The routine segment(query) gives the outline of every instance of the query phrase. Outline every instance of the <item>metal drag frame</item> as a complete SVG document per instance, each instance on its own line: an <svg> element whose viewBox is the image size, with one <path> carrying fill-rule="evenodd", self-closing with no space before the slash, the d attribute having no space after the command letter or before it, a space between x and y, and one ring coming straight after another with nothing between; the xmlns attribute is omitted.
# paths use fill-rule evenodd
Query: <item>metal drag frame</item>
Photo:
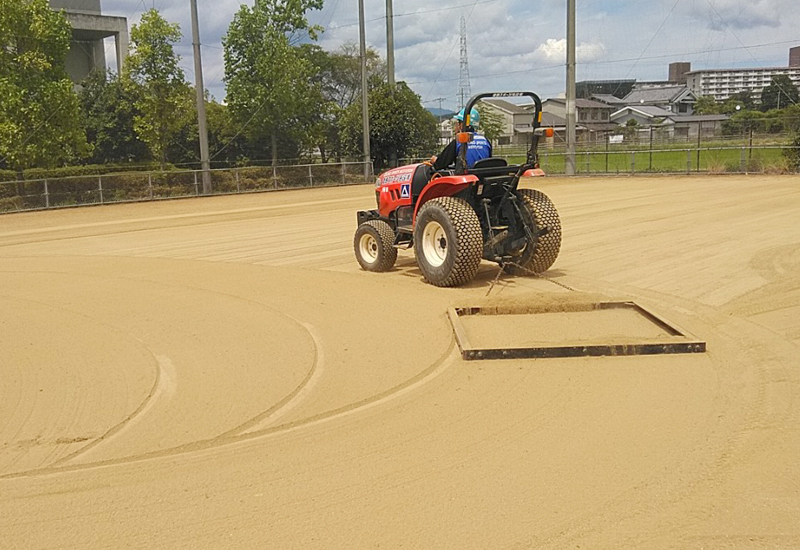
<svg viewBox="0 0 800 550"><path fill-rule="evenodd" d="M609 309L628 309L634 311L666 332L672 337L682 338L682 341L644 342L629 342L602 344L584 344L546 345L531 347L509 348L476 348L470 344L460 318L464 316L477 315L511 315L553 313L552 311L536 310L531 308L495 307L473 307L449 308L448 313L463 360L500 359L552 358L561 357L646 355L689 353L702 353L706 351L706 342L700 340L685 330L631 301L601 302L580 305L572 308L566 307L557 312L584 312Z"/></svg>

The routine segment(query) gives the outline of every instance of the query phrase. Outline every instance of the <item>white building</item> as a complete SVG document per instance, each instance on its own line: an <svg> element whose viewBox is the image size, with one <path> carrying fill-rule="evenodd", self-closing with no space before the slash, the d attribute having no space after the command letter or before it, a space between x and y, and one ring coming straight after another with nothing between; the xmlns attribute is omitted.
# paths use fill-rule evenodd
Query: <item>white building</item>
<svg viewBox="0 0 800 550"><path fill-rule="evenodd" d="M724 101L739 92L746 91L750 92L754 98L759 98L763 89L769 86L774 76L787 75L796 86L800 86L800 67L764 68L690 71L687 75L687 85L697 96L710 96L719 101Z"/></svg>
<svg viewBox="0 0 800 550"><path fill-rule="evenodd" d="M763 89L771 84L772 78L779 75L787 75L795 85L800 87L800 47L790 48L789 67L702 70L685 72L687 79L687 86L698 96L709 96L718 101L723 101L740 92L746 91L751 93L752 97L759 98Z"/></svg>
<svg viewBox="0 0 800 550"><path fill-rule="evenodd" d="M517 105L501 99L490 98L482 100L491 110L501 118L502 124L502 128L501 133L498 137L498 145L521 144L527 144L530 139L530 135L533 130L533 115L531 111L523 106Z"/></svg>

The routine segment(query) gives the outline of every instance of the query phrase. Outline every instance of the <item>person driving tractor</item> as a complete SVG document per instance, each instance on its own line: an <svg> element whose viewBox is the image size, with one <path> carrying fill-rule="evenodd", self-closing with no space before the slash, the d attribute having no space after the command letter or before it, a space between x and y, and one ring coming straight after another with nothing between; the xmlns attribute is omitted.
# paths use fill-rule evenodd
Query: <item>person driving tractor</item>
<svg viewBox="0 0 800 550"><path fill-rule="evenodd" d="M491 157L492 153L492 148L491 144L485 136L475 132L472 140L467 145L467 164L468 168L472 168L477 161ZM460 148L462 144L458 143L454 138L445 148L438 157L434 155L430 160L435 170L443 170L454 164ZM455 122L455 134L465 131L464 122L464 108L454 117ZM470 126L475 128L479 125L480 115L476 109L472 108L470 112Z"/></svg>

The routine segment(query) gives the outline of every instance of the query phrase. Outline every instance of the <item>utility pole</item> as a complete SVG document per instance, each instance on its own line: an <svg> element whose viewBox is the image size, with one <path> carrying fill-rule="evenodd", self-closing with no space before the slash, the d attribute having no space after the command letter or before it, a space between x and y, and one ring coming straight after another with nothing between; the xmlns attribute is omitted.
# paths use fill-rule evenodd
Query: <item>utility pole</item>
<svg viewBox="0 0 800 550"><path fill-rule="evenodd" d="M365 35L364 0L359 0L359 16L360 38L361 72L362 102L363 149L364 153L364 174L366 182L371 179L371 161L370 146L369 123L368 95L367 84L366 42Z"/></svg>
<svg viewBox="0 0 800 550"><path fill-rule="evenodd" d="M208 139L206 120L204 90L200 46L199 29L196 0L191 0L191 12L194 58L195 75L200 152L202 174L203 190L203 194L210 194L212 190L209 156Z"/></svg>
<svg viewBox="0 0 800 550"><path fill-rule="evenodd" d="M386 0L387 36L387 63L388 77L387 79L392 93L394 92L395 82L395 70L394 49L393 26L393 13L392 0Z"/></svg>
<svg viewBox="0 0 800 550"><path fill-rule="evenodd" d="M394 47L393 28L393 15L392 0L386 0L387 50L387 81L389 86L390 94L394 97L395 87ZM389 152L389 163L390 167L396 167L398 163L397 160L397 151L393 146Z"/></svg>
<svg viewBox="0 0 800 550"><path fill-rule="evenodd" d="M575 175L576 133L576 86L575 82L576 74L576 0L567 0L567 69L566 98L566 114L567 134L565 174L570 175Z"/></svg>

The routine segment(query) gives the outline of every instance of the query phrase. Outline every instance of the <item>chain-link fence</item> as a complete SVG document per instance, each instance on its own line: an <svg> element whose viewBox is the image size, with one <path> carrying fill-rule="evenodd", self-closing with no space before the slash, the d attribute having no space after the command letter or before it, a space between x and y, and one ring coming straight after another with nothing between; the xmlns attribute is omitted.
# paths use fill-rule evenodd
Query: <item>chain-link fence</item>
<svg viewBox="0 0 800 550"><path fill-rule="evenodd" d="M111 203L155 200L180 197L203 195L203 172L198 170L114 173L105 175L79 176L0 182L0 212L8 212ZM371 180L372 166L361 162L336 163L218 169L209 170L212 194L229 194L297 188L322 187L361 184Z"/></svg>
<svg viewBox="0 0 800 550"><path fill-rule="evenodd" d="M712 174L733 173L797 173L799 164L792 158L800 155L800 148L785 146L760 146L758 147L730 147L670 148L637 149L620 151L606 150L586 150L576 152L575 159L574 174L636 174L659 173L708 173ZM540 164L545 173L552 175L566 173L567 155L565 151L551 150L541 150L540 155Z"/></svg>
<svg viewBox="0 0 800 550"><path fill-rule="evenodd" d="M669 139L630 139L616 144L609 138L593 143L579 143L576 149L574 172L578 174L690 173L694 172L715 173L795 173L800 171L800 149L790 136L775 135L751 136L704 136L703 140ZM554 144L543 141L539 146L540 163L546 173L556 175L566 173L567 153L563 143ZM522 146L502 146L495 148L494 155L506 157L512 164L524 162L526 148Z"/></svg>
<svg viewBox="0 0 800 550"><path fill-rule="evenodd" d="M575 158L575 173L581 175L672 173L800 173L800 146L788 139L750 139L717 139L692 143L672 141L637 142L622 144L604 143L578 146ZM198 170L174 170L119 173L0 182L0 213L18 211L121 202L143 201L203 195L203 172ZM372 165L365 166L364 162L346 162L296 165L258 166L209 170L212 194L227 194L357 184L372 182ZM542 143L539 149L541 166L548 175L566 174L567 153L564 147ZM526 147L522 146L495 147L494 155L505 157L512 164L524 163ZM403 159L400 164L419 162L427 159Z"/></svg>

